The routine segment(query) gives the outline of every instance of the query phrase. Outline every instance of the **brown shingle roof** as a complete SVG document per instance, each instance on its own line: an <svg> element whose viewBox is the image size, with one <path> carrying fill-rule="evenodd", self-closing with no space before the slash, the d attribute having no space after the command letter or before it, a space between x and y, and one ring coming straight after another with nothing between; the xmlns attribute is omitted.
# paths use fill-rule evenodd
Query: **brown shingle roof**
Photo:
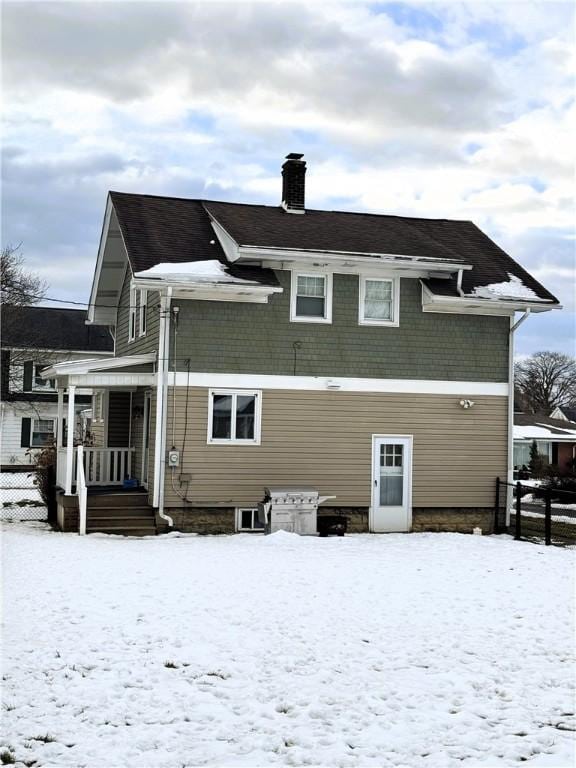
<svg viewBox="0 0 576 768"><path fill-rule="evenodd" d="M507 282L511 276L517 277L541 299L553 303L558 303L556 298L470 221L434 219L307 209L304 215L289 214L279 207L110 192L118 218L133 270L142 271L157 264L216 259L226 264L226 258L211 226L208 214L221 224L239 245L293 249L415 256L450 260L471 265L474 269L464 272L463 287L465 293L472 293L475 288L495 283ZM455 276L452 280L426 280L428 287L437 295L457 296ZM260 272L263 284L273 280L269 270Z"/></svg>

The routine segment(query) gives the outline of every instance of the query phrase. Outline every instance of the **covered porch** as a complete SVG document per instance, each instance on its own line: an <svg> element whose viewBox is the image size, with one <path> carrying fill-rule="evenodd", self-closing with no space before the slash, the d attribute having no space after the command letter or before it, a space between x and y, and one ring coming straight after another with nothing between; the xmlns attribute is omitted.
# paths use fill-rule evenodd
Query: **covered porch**
<svg viewBox="0 0 576 768"><path fill-rule="evenodd" d="M77 494L79 472L78 461L82 462L82 482L86 487L96 489L115 488L120 489L127 485L147 485L147 473L149 438L151 422L151 393L156 384L155 353L106 360L74 361L57 364L42 372L44 377L57 379L58 409L56 440L56 485L66 495ZM79 389L93 391L93 405L91 417L86 420L86 428L81 430L74 429L75 399ZM70 429L65 428L65 424L74 426Z"/></svg>

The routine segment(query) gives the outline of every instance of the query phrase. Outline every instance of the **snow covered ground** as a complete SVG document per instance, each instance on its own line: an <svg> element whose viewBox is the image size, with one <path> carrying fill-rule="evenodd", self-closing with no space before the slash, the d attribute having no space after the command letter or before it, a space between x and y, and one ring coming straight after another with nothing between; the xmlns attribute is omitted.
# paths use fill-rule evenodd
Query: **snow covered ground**
<svg viewBox="0 0 576 768"><path fill-rule="evenodd" d="M184 766L304 766L408 768L527 766L573 766L574 668L570 662L574 639L574 552L509 539L451 534L368 535L323 539L280 533L267 537L247 534L227 537L170 536L141 539L52 533L41 523L5 524L3 538L4 599L3 722L0 750L15 756L18 766L113 768L180 768Z"/></svg>

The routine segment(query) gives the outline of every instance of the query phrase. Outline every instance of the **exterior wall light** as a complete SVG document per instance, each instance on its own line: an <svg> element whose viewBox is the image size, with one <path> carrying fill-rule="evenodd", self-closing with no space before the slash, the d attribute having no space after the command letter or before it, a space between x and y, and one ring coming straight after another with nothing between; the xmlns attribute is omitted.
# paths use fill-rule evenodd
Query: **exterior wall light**
<svg viewBox="0 0 576 768"><path fill-rule="evenodd" d="M464 409L469 409L471 408L475 405L474 401L472 401L468 399L464 399L459 402L459 405Z"/></svg>

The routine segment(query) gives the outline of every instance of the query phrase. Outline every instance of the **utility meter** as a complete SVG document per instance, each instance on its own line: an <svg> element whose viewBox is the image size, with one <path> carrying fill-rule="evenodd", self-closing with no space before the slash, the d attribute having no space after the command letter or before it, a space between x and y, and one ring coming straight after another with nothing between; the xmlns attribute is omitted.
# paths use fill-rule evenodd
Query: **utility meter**
<svg viewBox="0 0 576 768"><path fill-rule="evenodd" d="M168 467L178 467L180 463L180 451L173 449L168 452Z"/></svg>

